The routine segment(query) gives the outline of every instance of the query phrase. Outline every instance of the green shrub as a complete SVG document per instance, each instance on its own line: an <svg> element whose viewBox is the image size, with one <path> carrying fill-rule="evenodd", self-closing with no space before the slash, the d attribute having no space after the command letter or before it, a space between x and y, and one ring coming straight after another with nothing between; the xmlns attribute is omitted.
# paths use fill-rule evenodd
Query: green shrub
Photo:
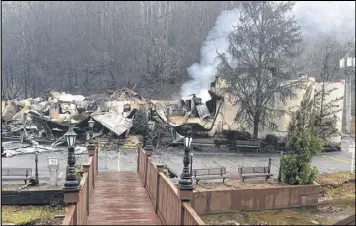
<svg viewBox="0 0 356 226"><path fill-rule="evenodd" d="M324 146L324 140L320 135L320 128L316 122L315 112L313 106L313 101L310 94L311 87L309 87L301 103L301 109L294 114L289 125L288 138L288 147L295 153L291 155L281 157L280 168L279 181L288 184L311 184L315 180L318 173L317 168L311 166L310 164L312 156L319 154Z"/></svg>
<svg viewBox="0 0 356 226"><path fill-rule="evenodd" d="M310 184L314 182L318 173L318 171L316 167L312 167L311 168L310 163L301 163L298 159L298 155L292 154L294 155L288 155L282 156L281 161L281 182L285 184L289 184L293 185L298 184Z"/></svg>
<svg viewBox="0 0 356 226"><path fill-rule="evenodd" d="M323 147L324 143L323 139L319 136L311 129L306 129L298 134L292 146L294 154L286 156L281 156L281 162L280 173L281 177L280 179L282 183L291 184L311 184L315 179L317 175L318 171L316 167L310 167L311 157L320 153Z"/></svg>
<svg viewBox="0 0 356 226"><path fill-rule="evenodd" d="M148 125L148 119L145 111L141 109L135 113L135 115L133 121L133 125L130 131L134 134L139 134L143 136L146 136L148 133L149 128Z"/></svg>

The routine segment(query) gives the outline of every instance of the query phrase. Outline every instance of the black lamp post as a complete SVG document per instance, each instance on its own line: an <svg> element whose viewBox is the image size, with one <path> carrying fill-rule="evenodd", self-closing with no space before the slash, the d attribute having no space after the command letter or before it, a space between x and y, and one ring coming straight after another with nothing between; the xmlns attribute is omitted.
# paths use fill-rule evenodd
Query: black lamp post
<svg viewBox="0 0 356 226"><path fill-rule="evenodd" d="M92 142L93 132L93 127L95 122L92 120L92 117L88 122L90 130L90 134L89 132L90 139L89 142L91 143Z"/></svg>
<svg viewBox="0 0 356 226"><path fill-rule="evenodd" d="M192 167L193 161L193 153L190 153L190 172L191 176L193 173L192 169L194 168Z"/></svg>
<svg viewBox="0 0 356 226"><path fill-rule="evenodd" d="M185 147L183 163L184 164L183 171L181 175L181 179L179 181L179 185L180 189L191 189L193 188L192 173L191 171L190 173L189 164L190 160L189 159L190 146L192 141L191 131L189 130L188 130L184 139L184 143Z"/></svg>
<svg viewBox="0 0 356 226"><path fill-rule="evenodd" d="M74 147L76 139L77 134L74 132L72 127L71 126L67 132L66 132L65 136L67 141L68 147L68 163L66 171L66 180L64 186L66 188L78 188L79 186L79 184L77 176L75 170L75 158Z"/></svg>
<svg viewBox="0 0 356 226"><path fill-rule="evenodd" d="M35 186L38 186L39 184L38 169L38 150L36 145L35 150L35 178L33 182L34 187Z"/></svg>

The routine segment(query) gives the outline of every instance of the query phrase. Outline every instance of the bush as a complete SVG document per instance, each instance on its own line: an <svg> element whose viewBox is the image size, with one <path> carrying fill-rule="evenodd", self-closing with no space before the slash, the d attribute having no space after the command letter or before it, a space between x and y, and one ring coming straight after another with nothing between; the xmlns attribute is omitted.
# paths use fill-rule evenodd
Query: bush
<svg viewBox="0 0 356 226"><path fill-rule="evenodd" d="M288 155L282 156L281 161L281 171L280 173L281 177L280 179L282 183L287 184L295 185L296 184L311 184L315 180L318 173L318 171L316 167L312 167L311 168L310 163L304 163L300 164L299 160L298 155L292 154L294 155Z"/></svg>
<svg viewBox="0 0 356 226"><path fill-rule="evenodd" d="M146 136L148 133L149 128L148 125L148 119L145 111L141 109L135 113L133 121L133 125L131 129L131 132L134 134L139 134L143 136Z"/></svg>
<svg viewBox="0 0 356 226"><path fill-rule="evenodd" d="M316 167L311 167L310 162L313 155L320 153L323 147L324 143L322 138L315 134L313 130L309 129L305 129L305 130L298 134L296 138L296 142L292 146L295 154L281 157L280 178L280 182L288 184L311 184L316 178L318 171Z"/></svg>
<svg viewBox="0 0 356 226"><path fill-rule="evenodd" d="M268 134L267 136L266 134L265 142L274 146L277 146L278 142L278 138L277 136L272 134Z"/></svg>
<svg viewBox="0 0 356 226"><path fill-rule="evenodd" d="M279 181L283 183L292 184L311 184L316 178L318 171L315 167L311 167L310 164L312 156L319 154L321 152L324 145L324 140L320 135L320 128L316 122L317 120L313 99L311 95L312 86L309 86L305 93L299 110L292 115L292 119L288 127L288 146L295 154L288 156L282 156L280 166L280 170Z"/></svg>

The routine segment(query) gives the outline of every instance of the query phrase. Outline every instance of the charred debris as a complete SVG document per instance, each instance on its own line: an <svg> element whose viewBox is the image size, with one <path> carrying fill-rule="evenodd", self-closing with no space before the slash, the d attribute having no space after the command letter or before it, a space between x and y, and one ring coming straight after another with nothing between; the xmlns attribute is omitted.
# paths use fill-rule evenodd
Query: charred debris
<svg viewBox="0 0 356 226"><path fill-rule="evenodd" d="M110 94L102 94L85 97L81 95L73 95L63 92L51 92L47 100L40 98L31 98L23 100L2 100L2 139L5 141L19 141L30 144L34 141L54 147L66 143L64 136L70 126L74 126L74 130L78 135L78 143L84 143L87 139L89 128L88 122L91 116L95 123L94 128L94 137L106 137L111 136L115 138L120 138L125 137L131 127L134 114L137 110L132 108L130 103L137 100L142 101L141 97L133 91L128 89L122 89Z"/></svg>
<svg viewBox="0 0 356 226"><path fill-rule="evenodd" d="M223 105L224 98L216 94L213 89L202 92L198 96L194 94L175 101L157 100L150 100L142 97L135 91L125 88L109 93L92 95L87 97L80 95L73 95L63 92L52 91L46 100L42 98L19 100L2 100L2 140L7 141L19 141L30 145L35 142L53 147L66 144L64 136L70 125L74 127L74 131L78 134L77 142L84 144L88 139L89 123L90 117L95 121L93 137L98 140L104 139L107 146L113 143L120 145L130 132L136 111L141 109L147 113L149 132L145 140L150 140L156 148L164 148L170 146L183 146L184 129L187 125L192 128L194 138L193 144L196 148L209 146L214 147L218 146L233 147L237 140L251 140L250 133L233 130L224 130L217 119Z"/></svg>

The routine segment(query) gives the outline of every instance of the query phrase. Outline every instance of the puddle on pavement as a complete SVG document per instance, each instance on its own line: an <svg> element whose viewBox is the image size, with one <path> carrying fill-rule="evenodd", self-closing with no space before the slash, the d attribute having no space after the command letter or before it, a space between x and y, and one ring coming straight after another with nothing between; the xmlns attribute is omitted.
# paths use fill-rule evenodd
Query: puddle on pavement
<svg viewBox="0 0 356 226"><path fill-rule="evenodd" d="M355 214L355 205L354 200L349 199L330 204L324 204L312 207L293 208L273 210L253 211L248 211L232 213L205 215L201 216L205 223L211 225L238 225L237 222L241 225L311 225L315 224L330 225L335 223L351 215Z"/></svg>

